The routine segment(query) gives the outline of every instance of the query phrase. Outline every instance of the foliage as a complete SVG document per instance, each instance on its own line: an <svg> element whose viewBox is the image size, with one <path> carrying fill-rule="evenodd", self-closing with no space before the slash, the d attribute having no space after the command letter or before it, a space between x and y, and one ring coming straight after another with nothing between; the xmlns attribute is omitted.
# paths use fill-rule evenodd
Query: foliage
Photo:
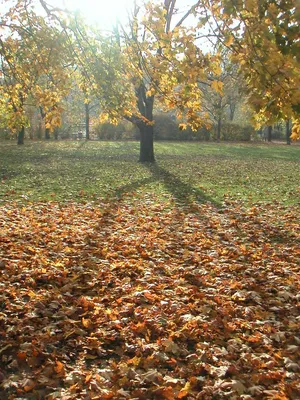
<svg viewBox="0 0 300 400"><path fill-rule="evenodd" d="M239 80L245 82L248 100L254 111L256 126L269 125L279 120L294 120L292 138L297 138L299 125L299 60L297 52L297 9L292 1L275 3L271 0L238 2L228 0L195 2L180 19L175 0L156 1L135 5L128 26L117 26L113 34L109 36L86 25L77 14L64 13L41 0L40 4L47 15L42 17L35 7L35 1L14 1L0 23L3 33L1 37L1 99L4 121L13 131L29 124L24 104L29 101L40 107L46 128L51 130L60 125L64 99L76 80L87 104L97 96L101 113L100 122L118 123L123 117L134 123L141 131L140 137L153 136L153 109L155 100L163 111L172 112L181 123L180 130L189 127L196 131L202 126L208 127L210 119L217 119L220 126L226 108L234 109L237 93L233 71L239 70ZM205 52L200 39L212 40L211 53ZM198 16L198 23L193 26L184 23L190 15ZM231 62L236 63L225 73L222 63L228 64L228 53L232 53ZM154 160L154 154L149 154L149 161ZM207 106L207 101L213 105L213 109Z"/></svg>
<svg viewBox="0 0 300 400"><path fill-rule="evenodd" d="M3 128L0 128L0 137L1 139L5 138L3 139L8 139L10 137L10 133L7 129Z"/></svg>
<svg viewBox="0 0 300 400"><path fill-rule="evenodd" d="M155 122L154 129L155 140L179 140L183 141L188 140L209 140L210 132L205 128L200 128L196 131L194 131L189 127L183 130L179 129L180 121L176 120L175 115L171 115L168 113L154 113L154 118Z"/></svg>
<svg viewBox="0 0 300 400"><path fill-rule="evenodd" d="M182 131L179 127L179 123L174 116L167 113L154 113L154 136L156 141L165 140L194 141L216 139L216 126L212 125L210 129L202 128L195 131L188 127L188 128ZM99 124L93 130L99 140L118 140L139 139L139 132L126 122L121 122L117 125L113 125L108 123ZM254 129L248 124L242 126L238 124L228 122L226 123L222 123L222 129L221 140L230 141L250 141L254 135Z"/></svg>
<svg viewBox="0 0 300 400"><path fill-rule="evenodd" d="M23 127L30 125L25 108L27 102L41 109L46 128L52 131L61 124L62 100L68 92L70 83L70 72L68 68L72 59L70 55L66 36L48 19L37 14L30 2L20 2L10 4L9 10L2 16L0 26L1 30L0 45L1 71L0 100L4 113L0 116L5 118L5 122L13 132L18 131Z"/></svg>
<svg viewBox="0 0 300 400"><path fill-rule="evenodd" d="M164 143L157 145L158 163L154 165L134 163L137 143L72 143L36 143L23 148L1 143L1 191L8 191L0 206L0 280L1 296L0 397L14 399L77 399L96 398L111 399L136 398L141 400L166 399L232 398L236 397L296 399L300 396L298 354L300 345L298 316L299 290L299 264L294 250L299 236L299 208L296 203L298 180L295 171L299 165L299 146L266 146ZM45 190L40 199L53 192L52 201L32 202L30 191ZM256 202L255 192L266 201ZM235 188L245 194L245 203ZM97 195L91 198L90 185ZM23 182L23 188L17 188L17 182Z"/></svg>
<svg viewBox="0 0 300 400"><path fill-rule="evenodd" d="M94 131L97 136L99 140L119 140L138 139L138 131L127 121L122 121L116 125L111 124L107 123L101 123L96 126Z"/></svg>
<svg viewBox="0 0 300 400"><path fill-rule="evenodd" d="M245 126L241 126L237 124L229 122L222 124L221 139L221 140L232 141L250 141L253 137L255 132L252 126L251 125ZM216 133L214 133L213 138L216 139Z"/></svg>
<svg viewBox="0 0 300 400"><path fill-rule="evenodd" d="M236 62L245 81L249 95L249 103L255 111L254 117L258 127L262 125L270 125L281 119L286 120L293 119L294 123L293 128L292 138L297 139L300 135L299 123L300 83L300 73L298 31L299 11L293 0L275 2L270 0L259 0L235 1L229 0L213 1L207 0L206 5L206 17L211 20L211 29L232 52L232 60Z"/></svg>

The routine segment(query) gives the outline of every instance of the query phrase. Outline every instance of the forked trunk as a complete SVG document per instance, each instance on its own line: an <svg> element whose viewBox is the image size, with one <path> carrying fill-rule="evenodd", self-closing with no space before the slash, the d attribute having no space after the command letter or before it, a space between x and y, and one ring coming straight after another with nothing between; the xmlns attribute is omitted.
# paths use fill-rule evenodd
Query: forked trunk
<svg viewBox="0 0 300 400"><path fill-rule="evenodd" d="M154 153L154 132L153 125L151 125L141 124L140 126L139 124L140 138L140 155L139 162L155 162Z"/></svg>
<svg viewBox="0 0 300 400"><path fill-rule="evenodd" d="M136 89L137 101L137 105L141 116L137 116L124 117L138 127L140 134L140 153L139 162L148 162L152 163L155 162L154 151L154 133L153 122L154 124L153 116L154 96L147 96L146 90L143 83Z"/></svg>
<svg viewBox="0 0 300 400"><path fill-rule="evenodd" d="M18 134L17 144L19 145L23 145L24 143L25 131L25 127L22 127Z"/></svg>

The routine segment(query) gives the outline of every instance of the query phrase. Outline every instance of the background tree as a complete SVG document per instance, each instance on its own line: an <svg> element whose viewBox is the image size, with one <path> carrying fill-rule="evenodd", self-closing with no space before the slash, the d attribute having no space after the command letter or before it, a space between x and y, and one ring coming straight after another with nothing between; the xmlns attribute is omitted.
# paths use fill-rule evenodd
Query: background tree
<svg viewBox="0 0 300 400"><path fill-rule="evenodd" d="M69 48L66 44L64 35L48 20L37 14L30 2L18 1L3 16L1 23L2 33L0 37L0 50L2 79L1 92L1 99L6 105L8 111L6 115L7 123L12 131L18 131L18 143L23 145L25 128L28 124L28 119L25 112L25 105L29 98L40 110L45 123L46 132L53 131L55 127L60 125L61 119L61 102L69 89L69 72L68 68L71 64L72 57L68 52Z"/></svg>
<svg viewBox="0 0 300 400"><path fill-rule="evenodd" d="M208 114L213 124L216 128L217 135L216 136L218 142L221 138L222 123L229 120L233 121L236 108L238 104L242 102L243 94L242 96L243 86L240 80L236 66L232 64L227 54L223 51L221 64L222 73L218 77L209 76L209 80L211 80L211 86L208 82L200 83L204 95L203 98L203 108Z"/></svg>
<svg viewBox="0 0 300 400"><path fill-rule="evenodd" d="M29 122L25 112L25 102L29 95L31 89L34 85L37 79L36 71L33 70L34 64L32 64L33 60L27 54L28 40L17 39L9 37L4 40L0 38L0 48L1 65L2 83L0 88L1 92L1 100L5 113L1 114L2 124L6 123L10 130L18 133L18 144L23 144L24 140L25 128Z"/></svg>
<svg viewBox="0 0 300 400"><path fill-rule="evenodd" d="M300 138L300 121L299 117L300 111L300 59L298 39L299 35L298 27L299 17L299 9L293 0L280 1L264 0L252 0L240 1L226 0L214 1L208 0L202 3L205 4L205 11L199 9L200 17L205 17L210 23L210 28L213 35L232 51L232 60L236 62L247 86L249 104L254 109L256 126L270 125L281 119L293 121L293 129L292 138Z"/></svg>

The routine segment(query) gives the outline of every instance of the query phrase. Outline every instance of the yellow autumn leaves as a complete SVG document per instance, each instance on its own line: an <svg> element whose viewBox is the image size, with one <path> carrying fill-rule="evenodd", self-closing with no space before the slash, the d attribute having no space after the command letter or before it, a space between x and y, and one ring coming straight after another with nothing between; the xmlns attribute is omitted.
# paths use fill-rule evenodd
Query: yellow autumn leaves
<svg viewBox="0 0 300 400"><path fill-rule="evenodd" d="M256 125L271 124L278 120L293 120L293 138L299 138L300 69L295 44L296 13L292 0L287 1L283 9L268 0L246 0L233 5L231 0L216 2L206 0L190 10L196 17L196 23L178 24L174 20L176 16L165 6L154 1L146 3L142 16L136 12L127 31L123 26L118 33L110 37L94 32L79 19L69 23L59 21L59 16L52 18L46 23L33 8L26 14L27 4L24 0L19 0L2 19L7 25L12 17L14 23L10 25L11 35L1 41L0 54L2 58L1 101L8 106L3 118L13 131L24 124L26 119L25 104L28 99L43 109L45 126L51 130L60 124L64 100L75 83L84 94L87 103L93 95L97 97L102 114L101 121L108 120L116 124L123 117L142 116L138 101L142 98L145 103L154 96L161 109L174 111L181 120L182 127L189 125L194 129L208 122L203 109L203 91L199 82L204 82L221 95L223 91L221 56L222 48L226 47L231 55L231 62L236 64L244 81L249 103L253 110ZM211 25L211 35L215 35L215 45L211 52L203 52L197 41L198 28L211 18L216 22ZM23 29L24 26L31 26L29 30ZM142 87L143 95L137 93Z"/></svg>

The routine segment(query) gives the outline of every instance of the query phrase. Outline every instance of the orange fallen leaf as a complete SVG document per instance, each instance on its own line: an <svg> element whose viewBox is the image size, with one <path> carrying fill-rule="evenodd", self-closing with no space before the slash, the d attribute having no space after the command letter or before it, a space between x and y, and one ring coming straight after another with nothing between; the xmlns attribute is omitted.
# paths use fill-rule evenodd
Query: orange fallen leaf
<svg viewBox="0 0 300 400"><path fill-rule="evenodd" d="M64 375L65 373L65 368L63 363L59 361L56 361L56 366L54 368L55 372L60 375Z"/></svg>
<svg viewBox="0 0 300 400"><path fill-rule="evenodd" d="M21 351L17 353L17 359L21 361L25 360L27 356L27 353L23 351Z"/></svg>
<svg viewBox="0 0 300 400"><path fill-rule="evenodd" d="M36 385L36 384L33 380L29 379L27 379L23 388L25 392L30 392Z"/></svg>

